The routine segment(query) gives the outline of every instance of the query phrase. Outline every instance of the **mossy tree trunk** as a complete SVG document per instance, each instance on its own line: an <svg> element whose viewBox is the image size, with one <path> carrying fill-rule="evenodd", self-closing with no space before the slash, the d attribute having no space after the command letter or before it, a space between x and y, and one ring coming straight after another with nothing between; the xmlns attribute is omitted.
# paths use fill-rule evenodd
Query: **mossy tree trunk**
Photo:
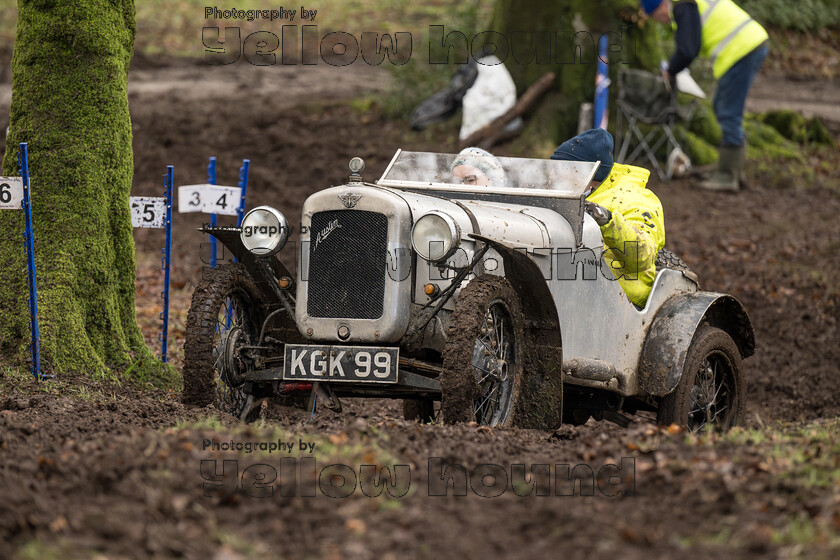
<svg viewBox="0 0 840 560"><path fill-rule="evenodd" d="M545 72L554 71L557 76L554 92L541 103L540 118L552 120L551 133L557 143L576 134L579 107L582 102L592 102L594 95L596 71L597 43L602 34L607 33L612 46L609 58L611 78L615 84L618 70L624 66L655 70L663 55L657 40L657 34L652 21L639 23L639 0L568 0L561 2L547 2L539 0L495 0L493 29L507 38L512 50L505 63L516 83L520 94ZM546 60L546 52L540 53L538 45L545 45L545 33L551 36L551 58ZM535 46L533 59L529 60L528 41L531 37ZM615 88L611 88L611 98L615 93Z"/></svg>
<svg viewBox="0 0 840 560"><path fill-rule="evenodd" d="M39 302L42 364L56 373L78 371L97 376L123 370L140 359L136 372L163 371L145 344L135 319L135 258L128 199L133 175L132 137L127 94L127 74L136 30L134 0L79 0L59 2L20 0L15 47L12 60L13 96L3 174L18 175L16 156L19 142L29 142L36 268ZM5 363L19 364L27 359L29 342L26 270L21 233L23 229L22 212L0 211L0 355Z"/></svg>

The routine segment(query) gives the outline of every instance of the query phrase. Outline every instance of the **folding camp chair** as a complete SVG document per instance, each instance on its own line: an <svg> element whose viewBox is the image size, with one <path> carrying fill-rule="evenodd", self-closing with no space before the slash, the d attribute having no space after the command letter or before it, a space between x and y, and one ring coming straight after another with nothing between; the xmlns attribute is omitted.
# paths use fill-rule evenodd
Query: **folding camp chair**
<svg viewBox="0 0 840 560"><path fill-rule="evenodd" d="M656 154L664 144L669 155L683 152L674 132L674 127L679 123L690 120L696 108L696 102L692 102L688 107L677 107L676 96L671 93L660 76L646 71L631 69L626 69L619 72L618 87L616 136L620 147L617 159L619 163L636 161L641 157L648 160L662 181L670 180L673 174L673 165L669 164L664 171L657 158ZM650 125L649 130L644 134L640 128L640 124ZM632 151L628 152L633 142L638 142ZM686 92L698 96L694 90ZM626 120L626 132L622 125ZM673 158L668 159L672 164Z"/></svg>

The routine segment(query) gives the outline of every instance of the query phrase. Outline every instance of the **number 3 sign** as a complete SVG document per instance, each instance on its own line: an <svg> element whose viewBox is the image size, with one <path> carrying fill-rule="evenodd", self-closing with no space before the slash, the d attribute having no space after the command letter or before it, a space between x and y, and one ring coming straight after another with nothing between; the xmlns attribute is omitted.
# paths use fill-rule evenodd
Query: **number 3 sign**
<svg viewBox="0 0 840 560"><path fill-rule="evenodd" d="M178 212L183 213L200 212L210 214L229 215L234 216L238 215L238 210L241 193L241 189L237 187L222 186L209 184L184 185L178 188L179 201Z"/></svg>

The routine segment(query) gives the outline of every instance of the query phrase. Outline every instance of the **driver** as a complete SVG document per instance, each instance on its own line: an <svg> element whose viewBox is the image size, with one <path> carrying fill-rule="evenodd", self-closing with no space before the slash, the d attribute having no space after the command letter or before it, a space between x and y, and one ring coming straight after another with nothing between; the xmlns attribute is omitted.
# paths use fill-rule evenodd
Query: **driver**
<svg viewBox="0 0 840 560"><path fill-rule="evenodd" d="M499 160L489 152L477 147L468 147L461 151L456 157L452 165L452 171L457 183L468 185L494 186L499 187L505 186L505 172Z"/></svg>
<svg viewBox="0 0 840 560"><path fill-rule="evenodd" d="M550 158L556 160L601 162L586 192L586 211L593 217L600 227L606 248L604 257L631 302L640 307L644 306L650 293L656 274L655 260L665 241L663 209L658 197L646 187L650 172L644 168L614 163L613 154L614 141L612 136L604 129L591 129L561 144Z"/></svg>

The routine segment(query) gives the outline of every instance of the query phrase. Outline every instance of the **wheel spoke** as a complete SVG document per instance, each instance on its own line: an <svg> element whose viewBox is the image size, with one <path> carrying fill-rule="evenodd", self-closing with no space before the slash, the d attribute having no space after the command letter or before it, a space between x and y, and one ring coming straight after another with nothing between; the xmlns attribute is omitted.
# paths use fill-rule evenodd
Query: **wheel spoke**
<svg viewBox="0 0 840 560"><path fill-rule="evenodd" d="M726 379L722 378L719 385L718 385L713 398L713 402L717 403L717 399L720 391L724 386L726 383ZM716 361L714 368L715 375L715 379L717 379L716 375L717 363Z"/></svg>
<svg viewBox="0 0 840 560"><path fill-rule="evenodd" d="M481 343L490 354L493 355L495 354L492 348L491 348L480 338L476 338L477 341Z"/></svg>
<svg viewBox="0 0 840 560"><path fill-rule="evenodd" d="M496 348L496 353L500 347L500 334L498 328L498 323L495 308L491 308L489 312L494 335L494 348Z"/></svg>
<svg viewBox="0 0 840 560"><path fill-rule="evenodd" d="M478 407L474 408L476 418L479 418L479 413L490 398L496 391L500 387L497 383L489 393L479 405Z"/></svg>
<svg viewBox="0 0 840 560"><path fill-rule="evenodd" d="M505 345L504 332L505 324L503 316L499 321L499 331L500 335L499 342L499 358L502 359L504 358L504 349Z"/></svg>
<svg viewBox="0 0 840 560"><path fill-rule="evenodd" d="M725 406L715 410L715 414L712 420L714 422L720 414L728 408L729 407Z"/></svg>
<svg viewBox="0 0 840 560"><path fill-rule="evenodd" d="M477 385L481 385L486 379L495 374L496 373L477 366L473 363L473 367L478 370L484 372L486 375L477 381Z"/></svg>

